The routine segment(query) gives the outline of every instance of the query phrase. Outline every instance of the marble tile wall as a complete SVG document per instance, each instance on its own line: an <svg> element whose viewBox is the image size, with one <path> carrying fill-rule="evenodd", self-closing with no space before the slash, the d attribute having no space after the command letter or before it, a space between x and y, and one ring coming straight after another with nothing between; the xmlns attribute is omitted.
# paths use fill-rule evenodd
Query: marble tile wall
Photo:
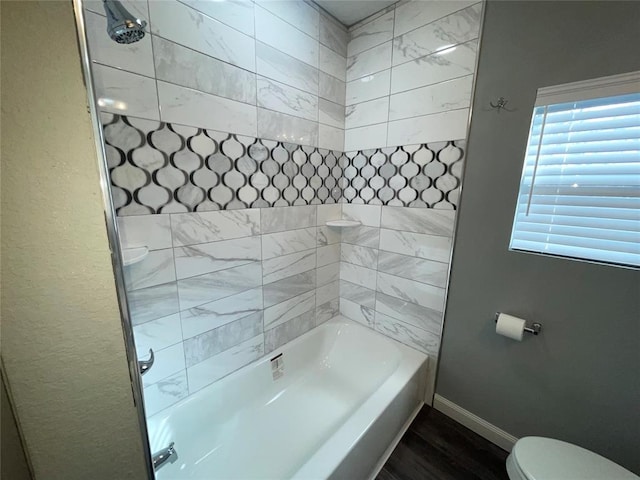
<svg viewBox="0 0 640 480"><path fill-rule="evenodd" d="M111 41L106 33L106 19L101 0L87 0L85 6L89 47L99 106L105 112L167 122L201 126L213 130L341 151L344 146L344 118L347 40L347 29L312 3L300 0L237 0L222 2L199 0L126 0L124 6L148 22L147 35L139 42L129 45L121 45Z"/></svg>
<svg viewBox="0 0 640 480"><path fill-rule="evenodd" d="M454 225L456 212L448 209L434 208L414 208L374 205L342 204L342 218L359 221L362 225L343 229L341 237L340 270L340 311L343 315L398 341L429 355L429 385L433 386L440 345L441 333Z"/></svg>
<svg viewBox="0 0 640 480"><path fill-rule="evenodd" d="M339 313L340 232L325 226L327 220L340 218L341 205L335 204L147 215L118 217L118 223L122 248L147 246L150 252L142 261L124 267L135 341L139 359L147 358L150 347L155 353L155 364L143 377L146 412L150 416L266 354Z"/></svg>
<svg viewBox="0 0 640 480"><path fill-rule="evenodd" d="M466 134L483 4L473 0L437 0L428 2L417 0L398 3L350 27L347 51L345 131L345 151L464 139Z"/></svg>

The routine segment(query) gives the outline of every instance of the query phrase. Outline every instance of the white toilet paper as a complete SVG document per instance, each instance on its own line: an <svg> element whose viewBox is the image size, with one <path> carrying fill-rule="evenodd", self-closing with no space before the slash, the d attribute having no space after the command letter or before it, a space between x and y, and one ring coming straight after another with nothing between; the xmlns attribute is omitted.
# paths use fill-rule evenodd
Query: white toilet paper
<svg viewBox="0 0 640 480"><path fill-rule="evenodd" d="M521 341L523 337L526 322L523 319L506 314L500 312L496 324L496 333L515 340Z"/></svg>

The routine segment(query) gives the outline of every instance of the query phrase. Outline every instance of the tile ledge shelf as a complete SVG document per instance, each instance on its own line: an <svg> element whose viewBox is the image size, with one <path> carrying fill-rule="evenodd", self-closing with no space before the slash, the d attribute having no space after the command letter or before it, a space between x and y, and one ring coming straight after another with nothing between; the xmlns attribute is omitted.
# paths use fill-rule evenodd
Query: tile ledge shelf
<svg viewBox="0 0 640 480"><path fill-rule="evenodd" d="M333 220L325 222L327 223L325 224L330 227L353 227L360 226L361 222L357 221L347 220Z"/></svg>
<svg viewBox="0 0 640 480"><path fill-rule="evenodd" d="M146 258L149 253L148 247L144 246L143 247L125 248L122 249L123 261L123 266L129 266L139 262Z"/></svg>

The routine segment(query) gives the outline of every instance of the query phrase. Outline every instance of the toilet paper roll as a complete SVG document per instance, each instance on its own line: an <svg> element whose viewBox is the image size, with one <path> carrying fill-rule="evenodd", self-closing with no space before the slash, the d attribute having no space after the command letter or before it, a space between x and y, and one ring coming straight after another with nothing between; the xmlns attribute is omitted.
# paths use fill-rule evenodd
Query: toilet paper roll
<svg viewBox="0 0 640 480"><path fill-rule="evenodd" d="M496 324L496 333L518 341L522 341L526 320L503 313L499 313Z"/></svg>

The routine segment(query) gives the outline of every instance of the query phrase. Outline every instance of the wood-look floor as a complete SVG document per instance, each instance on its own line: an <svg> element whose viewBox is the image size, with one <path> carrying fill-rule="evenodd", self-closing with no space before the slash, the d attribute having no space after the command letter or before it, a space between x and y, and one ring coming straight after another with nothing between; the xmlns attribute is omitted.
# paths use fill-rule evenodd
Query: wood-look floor
<svg viewBox="0 0 640 480"><path fill-rule="evenodd" d="M505 464L508 453L441 413L425 405L402 438L376 480L508 480Z"/></svg>

